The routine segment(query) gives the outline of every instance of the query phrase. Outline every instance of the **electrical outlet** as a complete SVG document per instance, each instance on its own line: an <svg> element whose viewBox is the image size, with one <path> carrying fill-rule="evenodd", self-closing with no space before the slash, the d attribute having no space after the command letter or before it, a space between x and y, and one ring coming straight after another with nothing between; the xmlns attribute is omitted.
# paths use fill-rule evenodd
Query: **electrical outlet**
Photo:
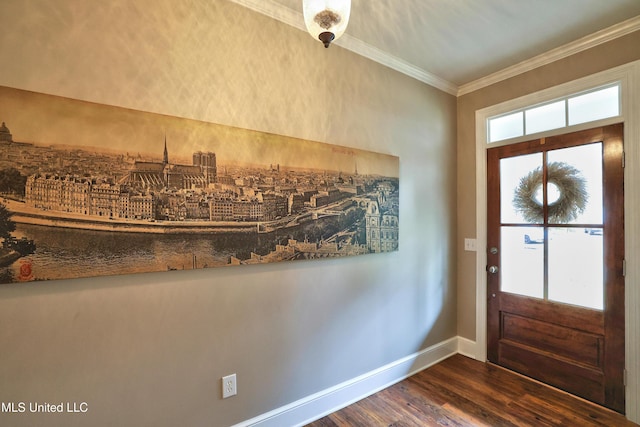
<svg viewBox="0 0 640 427"><path fill-rule="evenodd" d="M477 251L476 239L466 238L464 239L465 251Z"/></svg>
<svg viewBox="0 0 640 427"><path fill-rule="evenodd" d="M237 382L236 373L223 377L222 378L222 395L223 399L233 396L237 394Z"/></svg>

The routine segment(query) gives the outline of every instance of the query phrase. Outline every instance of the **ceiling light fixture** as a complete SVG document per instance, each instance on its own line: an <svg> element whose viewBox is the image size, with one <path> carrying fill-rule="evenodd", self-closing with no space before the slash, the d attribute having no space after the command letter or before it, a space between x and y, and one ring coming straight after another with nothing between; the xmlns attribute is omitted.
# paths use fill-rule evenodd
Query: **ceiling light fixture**
<svg viewBox="0 0 640 427"><path fill-rule="evenodd" d="M349 20L351 5L351 0L303 0L303 11L305 23L308 31L312 37L319 40L328 48L331 42L338 39L345 31Z"/></svg>

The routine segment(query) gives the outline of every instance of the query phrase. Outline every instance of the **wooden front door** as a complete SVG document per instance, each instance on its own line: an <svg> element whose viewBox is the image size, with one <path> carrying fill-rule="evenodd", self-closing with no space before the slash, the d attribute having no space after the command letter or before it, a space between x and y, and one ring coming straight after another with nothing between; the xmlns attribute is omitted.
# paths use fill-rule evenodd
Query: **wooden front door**
<svg viewBox="0 0 640 427"><path fill-rule="evenodd" d="M488 360L622 413L625 406L624 385L624 265L623 135L622 123L578 132L488 149L488 267Z"/></svg>

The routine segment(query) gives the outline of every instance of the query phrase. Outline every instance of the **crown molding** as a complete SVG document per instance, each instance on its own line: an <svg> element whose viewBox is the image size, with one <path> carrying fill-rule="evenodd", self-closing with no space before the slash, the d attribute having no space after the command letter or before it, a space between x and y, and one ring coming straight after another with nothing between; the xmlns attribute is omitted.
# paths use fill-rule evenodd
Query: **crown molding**
<svg viewBox="0 0 640 427"><path fill-rule="evenodd" d="M579 39L575 41L501 70L469 83L461 85L456 96L461 96L483 88L534 69L567 57L639 30L640 30L640 16L637 16L617 24Z"/></svg>
<svg viewBox="0 0 640 427"><path fill-rule="evenodd" d="M457 85L424 70L399 58L389 54L367 43L348 34L345 34L334 43L346 49L366 58L399 72L452 95L456 96L459 89Z"/></svg>
<svg viewBox="0 0 640 427"><path fill-rule="evenodd" d="M399 72L417 80L455 96L459 90L457 85L392 55L348 34L344 34L340 39L336 40L333 44ZM302 13L283 6L271 0L230 0L232 2L306 32Z"/></svg>
<svg viewBox="0 0 640 427"><path fill-rule="evenodd" d="M397 57L392 55L348 34L344 34L341 38L334 42L334 44L373 61L455 96L461 96L534 69L634 32L640 30L640 15L552 50L463 85L459 86ZM229 0L235 3L296 28L306 32L302 13L283 6L271 0Z"/></svg>

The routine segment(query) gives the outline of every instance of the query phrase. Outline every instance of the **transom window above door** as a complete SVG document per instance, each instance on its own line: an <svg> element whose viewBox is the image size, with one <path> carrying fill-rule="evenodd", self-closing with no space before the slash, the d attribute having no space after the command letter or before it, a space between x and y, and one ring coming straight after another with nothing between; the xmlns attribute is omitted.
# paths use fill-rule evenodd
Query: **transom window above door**
<svg viewBox="0 0 640 427"><path fill-rule="evenodd" d="M548 102L516 110L496 116L487 118L487 142L492 143L518 137L537 133L619 116L621 111L620 100L620 82L615 83L574 94Z"/></svg>

